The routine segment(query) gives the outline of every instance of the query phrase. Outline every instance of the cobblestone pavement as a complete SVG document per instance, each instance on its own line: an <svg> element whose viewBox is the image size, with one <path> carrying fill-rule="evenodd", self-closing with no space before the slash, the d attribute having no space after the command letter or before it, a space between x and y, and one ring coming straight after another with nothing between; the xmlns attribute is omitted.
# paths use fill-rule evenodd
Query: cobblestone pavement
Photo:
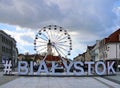
<svg viewBox="0 0 120 88"><path fill-rule="evenodd" d="M4 84L11 81L16 79L17 78L19 77L17 76L4 76L2 71L1 73L0 71L0 85Z"/></svg>
<svg viewBox="0 0 120 88"><path fill-rule="evenodd" d="M0 75L0 88L120 88L120 72L117 72L115 76L111 76L99 77L29 77L25 76L27 77L13 76L3 76L3 72L1 70Z"/></svg>
<svg viewBox="0 0 120 88"><path fill-rule="evenodd" d="M7 83L0 86L0 88L120 88L120 85L111 81L105 79L101 77L22 77L18 78Z"/></svg>
<svg viewBox="0 0 120 88"><path fill-rule="evenodd" d="M109 80L117 83L120 84L120 72L116 72L116 75L112 76L105 76L104 78L108 79Z"/></svg>

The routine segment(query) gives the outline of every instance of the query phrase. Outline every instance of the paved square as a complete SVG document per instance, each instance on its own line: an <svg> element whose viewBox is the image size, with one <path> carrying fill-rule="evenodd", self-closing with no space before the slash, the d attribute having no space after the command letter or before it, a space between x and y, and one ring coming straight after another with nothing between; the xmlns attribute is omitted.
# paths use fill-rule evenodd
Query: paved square
<svg viewBox="0 0 120 88"><path fill-rule="evenodd" d="M0 86L0 88L120 88L120 85L116 83L110 81L100 77L20 77L16 79Z"/></svg>

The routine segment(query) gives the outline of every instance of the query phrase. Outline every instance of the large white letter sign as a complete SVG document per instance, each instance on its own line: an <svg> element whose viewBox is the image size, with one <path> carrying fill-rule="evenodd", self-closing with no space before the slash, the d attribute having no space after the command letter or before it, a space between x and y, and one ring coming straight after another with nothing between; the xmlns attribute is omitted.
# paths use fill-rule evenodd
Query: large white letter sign
<svg viewBox="0 0 120 88"><path fill-rule="evenodd" d="M84 69L80 66L83 66L83 63L81 62L74 62L74 68L77 70L74 70L74 74L77 75L84 75Z"/></svg>
<svg viewBox="0 0 120 88"><path fill-rule="evenodd" d="M40 75L41 72L44 72L48 74L48 69L44 61L43 60L40 64L39 69L38 67L37 75Z"/></svg>
<svg viewBox="0 0 120 88"><path fill-rule="evenodd" d="M107 62L108 72L109 75L110 73L111 70L113 74L115 74L115 70L113 68L114 63L115 64L114 60L110 65L110 62Z"/></svg>
<svg viewBox="0 0 120 88"><path fill-rule="evenodd" d="M34 68L33 70L34 64L32 60L28 66L28 62L24 61L19 61L18 64L18 75L41 75L41 73L46 73L46 75L61 75L59 74L64 75L62 74L58 71L62 71L66 73L65 75L77 75L75 76L85 75L84 67L84 63L80 61L75 61L77 62L71 61L70 61L68 65L67 62L63 61L63 65L65 66L60 65L62 66L57 65L59 64L54 61L50 62L53 64L51 65L53 66L49 67L49 71L45 62L46 61L42 61L39 63L39 67L37 71L38 72L34 72ZM106 62L99 61L98 62L94 63L96 62L85 62L85 65L89 66L88 67L88 74L86 75L94 75L91 70L92 70L91 68L94 68L95 69L95 73L98 75L109 75L111 72L111 74L115 74L115 71L113 67L115 63L114 61L112 62L107 62L107 66L105 63ZM92 66L93 64L93 67Z"/></svg>
<svg viewBox="0 0 120 88"><path fill-rule="evenodd" d="M52 69L52 74L56 75L55 74L55 70L58 69L64 69L62 68L57 67L57 65L53 60L52 62L52 66L51 71Z"/></svg>
<svg viewBox="0 0 120 88"><path fill-rule="evenodd" d="M92 69L91 65L95 63L93 62L85 62L85 64L88 64L88 75L91 75L91 67Z"/></svg>
<svg viewBox="0 0 120 88"><path fill-rule="evenodd" d="M33 75L33 61L30 61L30 75Z"/></svg>
<svg viewBox="0 0 120 88"><path fill-rule="evenodd" d="M25 61L19 61L18 64L18 74L20 75L24 75L28 74L28 63Z"/></svg>
<svg viewBox="0 0 120 88"><path fill-rule="evenodd" d="M71 73L70 72L71 67L73 66L73 62L70 62L70 64L68 66L66 62L63 62L64 65L66 70L67 70L67 74Z"/></svg>
<svg viewBox="0 0 120 88"><path fill-rule="evenodd" d="M104 62L100 61L101 62L97 62L95 65L95 70L96 74L101 75L105 74L106 70L106 67ZM102 65L103 69L104 70L100 72L99 69L99 67L97 66Z"/></svg>

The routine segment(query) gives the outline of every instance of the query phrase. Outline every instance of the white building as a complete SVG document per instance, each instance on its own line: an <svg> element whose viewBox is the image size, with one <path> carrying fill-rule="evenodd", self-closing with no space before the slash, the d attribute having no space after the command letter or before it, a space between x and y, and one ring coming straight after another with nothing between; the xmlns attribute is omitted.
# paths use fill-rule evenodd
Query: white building
<svg viewBox="0 0 120 88"><path fill-rule="evenodd" d="M99 61L100 60L99 57L100 59L99 49L100 45L99 47L100 40L96 40L96 43L94 47L91 51L92 62L93 61Z"/></svg>
<svg viewBox="0 0 120 88"><path fill-rule="evenodd" d="M118 30L111 34L108 38L104 38L104 39L100 41L99 46L100 44L99 48L100 60L107 61L113 61L113 60L118 62L119 64L120 60L120 29L118 29Z"/></svg>
<svg viewBox="0 0 120 88"><path fill-rule="evenodd" d="M18 51L16 47L16 42L14 38L13 38L2 30L0 30L0 68L3 67L3 62L4 64L6 60L11 60L12 62L12 63L13 68L16 64L17 66L17 57Z"/></svg>

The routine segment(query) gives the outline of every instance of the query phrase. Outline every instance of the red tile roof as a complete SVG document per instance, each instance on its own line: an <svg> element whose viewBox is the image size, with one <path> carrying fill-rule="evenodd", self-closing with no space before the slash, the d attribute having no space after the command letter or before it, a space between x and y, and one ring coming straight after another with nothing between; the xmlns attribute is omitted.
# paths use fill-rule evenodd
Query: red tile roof
<svg viewBox="0 0 120 88"><path fill-rule="evenodd" d="M58 56L48 55L45 60L48 61L59 61L61 58Z"/></svg>
<svg viewBox="0 0 120 88"><path fill-rule="evenodd" d="M120 27L118 30L109 35L109 37L105 38L102 40L101 40L100 44L103 45L107 43L114 42L120 42L119 40L120 32Z"/></svg>
<svg viewBox="0 0 120 88"><path fill-rule="evenodd" d="M23 56L26 58L30 58L34 57L35 60L40 59L38 60L43 60L45 56L42 56L37 54L33 54L29 55L19 54L18 57ZM48 55L45 59L45 61L57 61L61 60L60 56L58 56ZM65 58L64 57L64 59L65 59Z"/></svg>
<svg viewBox="0 0 120 88"><path fill-rule="evenodd" d="M105 44L109 42L109 38L104 38L104 42Z"/></svg>
<svg viewBox="0 0 120 88"><path fill-rule="evenodd" d="M111 34L108 38L109 38L109 42L120 42L119 39L120 31L120 27L119 29Z"/></svg>

